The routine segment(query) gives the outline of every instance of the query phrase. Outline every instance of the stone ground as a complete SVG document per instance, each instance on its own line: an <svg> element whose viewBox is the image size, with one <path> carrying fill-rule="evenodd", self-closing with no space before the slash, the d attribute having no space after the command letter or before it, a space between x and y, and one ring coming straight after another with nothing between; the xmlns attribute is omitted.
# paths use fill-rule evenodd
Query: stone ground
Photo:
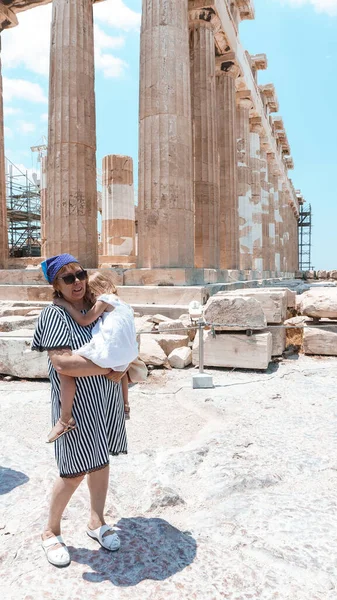
<svg viewBox="0 0 337 600"><path fill-rule="evenodd" d="M133 388L131 395L132 419L128 424L129 455L111 459L110 491L107 506L107 521L117 524L122 542L121 551L110 554L85 534L88 504L88 495L85 483L77 491L65 515L63 535L70 549L72 563L67 569L57 569L47 563L40 545L40 531L44 525L51 484L56 474L52 448L43 442L49 428L49 386L47 382L0 381L0 432L1 442L0 493L0 589L3 600L39 599L90 600L96 598L148 600L212 600L220 599L337 600L337 502L336 495L337 473L336 441L337 421L337 359L302 357L272 365L267 373L226 371L213 371L216 387L212 390L191 390L192 371L154 371L146 384Z"/></svg>

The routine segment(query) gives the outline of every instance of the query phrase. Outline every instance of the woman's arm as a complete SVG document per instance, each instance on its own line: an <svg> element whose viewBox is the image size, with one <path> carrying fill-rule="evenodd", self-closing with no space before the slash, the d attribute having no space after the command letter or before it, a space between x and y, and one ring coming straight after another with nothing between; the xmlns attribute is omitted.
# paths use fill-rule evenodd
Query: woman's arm
<svg viewBox="0 0 337 600"><path fill-rule="evenodd" d="M79 355L75 354L74 355L70 349L56 349L47 351L52 364L56 371L61 375L65 375L73 377L85 377L99 375L107 375L111 373L111 370L102 368L96 365L89 360Z"/></svg>
<svg viewBox="0 0 337 600"><path fill-rule="evenodd" d="M68 302L62 299L55 299L54 303L59 306L62 306L78 324L82 326L86 326L91 324L98 319L105 310L108 305L104 302L98 300L92 308L84 315L77 310Z"/></svg>
<svg viewBox="0 0 337 600"><path fill-rule="evenodd" d="M114 382L119 383L125 373L120 372L116 372L110 369L102 368L96 365L88 359L76 354L72 354L71 349L56 349L48 351L48 354L54 368L61 375L65 375L73 377L86 377L100 375L104 375Z"/></svg>

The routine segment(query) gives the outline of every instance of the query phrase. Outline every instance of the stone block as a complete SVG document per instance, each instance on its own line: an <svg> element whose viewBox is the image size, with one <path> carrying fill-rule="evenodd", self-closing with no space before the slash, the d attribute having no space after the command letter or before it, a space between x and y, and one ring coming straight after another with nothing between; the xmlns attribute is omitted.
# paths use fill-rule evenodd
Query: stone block
<svg viewBox="0 0 337 600"><path fill-rule="evenodd" d="M288 294L286 290L274 290L267 288L262 289L253 289L241 290L234 292L230 292L231 295L240 296L247 298L251 298L255 299L260 303L268 324L272 324L283 323L287 316ZM294 292L291 302L294 303L296 296ZM221 292L217 295L224 295L226 292Z"/></svg>
<svg viewBox="0 0 337 600"><path fill-rule="evenodd" d="M121 299L126 302L132 305L144 304L155 305L179 305L188 306L191 301L196 300L203 304L208 300L208 292L204 286L128 286L118 286L118 292ZM158 308L154 314L162 312Z"/></svg>
<svg viewBox="0 0 337 600"><path fill-rule="evenodd" d="M17 332L2 333L0 336L0 373L21 378L40 379L44 379L48 378L48 366L47 353L35 352L31 351L31 346L33 333L32 330L21 330Z"/></svg>
<svg viewBox="0 0 337 600"><path fill-rule="evenodd" d="M168 320L170 321L166 321L159 323L158 327L158 331L161 332L167 332L172 331L172 332L176 331L178 333L182 330L184 329L184 324L179 320Z"/></svg>
<svg viewBox="0 0 337 600"><path fill-rule="evenodd" d="M329 273L325 270L319 270L321 271L317 271L317 278L321 280L327 280L329 277Z"/></svg>
<svg viewBox="0 0 337 600"><path fill-rule="evenodd" d="M305 354L312 355L318 355L337 356L337 323L332 323L327 327L311 326L309 325L305 326L303 332L303 350Z"/></svg>
<svg viewBox="0 0 337 600"><path fill-rule="evenodd" d="M286 329L282 327L267 327L266 331L270 332L272 336L272 356L281 356L286 348Z"/></svg>
<svg viewBox="0 0 337 600"><path fill-rule="evenodd" d="M220 367L264 370L267 369L272 356L272 336L270 332L263 333L259 333L248 336L244 334L230 333L220 333L214 338L211 331L204 331L204 365L210 367ZM199 333L197 333L193 346L192 357L192 361L194 365L199 365Z"/></svg>
<svg viewBox="0 0 337 600"><path fill-rule="evenodd" d="M251 329L252 330L261 330L265 328L267 323L261 304L254 298L242 296L240 294L225 293L221 292L210 298L206 305L204 312L204 316L207 323L211 324L215 323L215 331L239 331Z"/></svg>
<svg viewBox="0 0 337 600"><path fill-rule="evenodd" d="M0 317L0 332L6 332L23 329L34 329L37 320L36 316L29 317L17 316L7 316L3 317Z"/></svg>
<svg viewBox="0 0 337 600"><path fill-rule="evenodd" d="M180 315L179 319L183 324L185 327L191 341L194 341L196 333L196 329L192 327L191 320L189 314L184 314Z"/></svg>
<svg viewBox="0 0 337 600"><path fill-rule="evenodd" d="M169 305L171 304L162 305L138 304L132 303L131 305L135 312L142 316L146 315L148 317L153 314L154 316L159 311L161 315L165 316L169 319L175 320L179 318L182 313L188 311L188 305Z"/></svg>
<svg viewBox="0 0 337 600"><path fill-rule="evenodd" d="M298 308L302 314L314 318L322 318L337 319L337 288L334 287L330 288L321 288L311 289L300 296L298 302Z"/></svg>
<svg viewBox="0 0 337 600"><path fill-rule="evenodd" d="M192 363L192 350L188 347L180 347L182 348L177 348L170 353L168 357L169 362L172 368L183 369L188 366Z"/></svg>
<svg viewBox="0 0 337 600"><path fill-rule="evenodd" d="M167 366L168 364L167 356L157 341L151 336L146 334L140 336L140 348L139 357L146 365L163 366Z"/></svg>
<svg viewBox="0 0 337 600"><path fill-rule="evenodd" d="M331 271L330 272L330 279L337 280L337 270L333 270Z"/></svg>
<svg viewBox="0 0 337 600"><path fill-rule="evenodd" d="M159 324L165 322L170 322L173 320L170 318L160 314L157 314L149 317L148 316L148 321L153 322L151 323Z"/></svg>
<svg viewBox="0 0 337 600"><path fill-rule="evenodd" d="M182 335L166 333L162 334L154 334L152 337L160 346L167 356L175 349L183 347L187 347L190 341L188 334Z"/></svg>

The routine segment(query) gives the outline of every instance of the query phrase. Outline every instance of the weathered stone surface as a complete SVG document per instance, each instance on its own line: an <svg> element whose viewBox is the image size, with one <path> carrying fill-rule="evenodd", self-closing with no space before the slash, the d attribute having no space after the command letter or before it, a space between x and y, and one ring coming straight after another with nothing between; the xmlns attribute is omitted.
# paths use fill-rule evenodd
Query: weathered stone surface
<svg viewBox="0 0 337 600"><path fill-rule="evenodd" d="M204 316L207 323L211 324L215 323L215 330L219 331L232 330L245 330L249 329L256 330L260 330L265 328L267 323L261 304L255 299L233 294L219 295L217 294L210 298L206 305L204 312Z"/></svg>
<svg viewBox="0 0 337 600"><path fill-rule="evenodd" d="M8 316L4 317L0 317L0 332L7 332L22 329L34 329L37 320L36 316L29 317L15 316Z"/></svg>
<svg viewBox="0 0 337 600"><path fill-rule="evenodd" d="M1 333L0 338L0 373L22 378L41 379L48 378L47 353L31 352L32 330L20 330L20 332Z"/></svg>
<svg viewBox="0 0 337 600"><path fill-rule="evenodd" d="M228 333L220 333L214 338L211 331L204 331L204 362L205 366L214 367L221 367L251 369L266 370L271 359L272 353L272 337L271 333L258 333L248 337L244 334ZM199 333L197 333L193 346L192 361L194 365L199 365Z"/></svg>
<svg viewBox="0 0 337 600"><path fill-rule="evenodd" d="M318 355L337 356L337 322L327 327L312 326L308 325L303 329L303 350L305 354Z"/></svg>
<svg viewBox="0 0 337 600"><path fill-rule="evenodd" d="M302 294L299 298L298 303L298 307L301 313L304 315L317 318L324 318L337 319L337 288L321 288L317 289L312 289Z"/></svg>
<svg viewBox="0 0 337 600"><path fill-rule="evenodd" d="M144 332L151 332L155 331L155 327L154 323L150 322L149 323L148 316L145 315L141 317L135 317L135 326L137 334Z"/></svg>
<svg viewBox="0 0 337 600"><path fill-rule="evenodd" d="M337 280L337 270L333 270L331 271L330 272L330 279Z"/></svg>
<svg viewBox="0 0 337 600"><path fill-rule="evenodd" d="M329 278L329 272L328 272L325 270L321 270L317 271L317 278L325 280Z"/></svg>
<svg viewBox="0 0 337 600"><path fill-rule="evenodd" d="M169 320L171 321L166 321L159 323L158 327L158 331L161 332L172 331L177 330L177 333L180 333L184 328L184 324L179 320Z"/></svg>
<svg viewBox="0 0 337 600"><path fill-rule="evenodd" d="M266 331L270 332L272 336L272 356L281 356L286 348L286 329L279 327L267 327Z"/></svg>
<svg viewBox="0 0 337 600"><path fill-rule="evenodd" d="M158 324L164 322L170 322L173 320L170 318L160 314L158 314L148 317L148 321L153 323Z"/></svg>
<svg viewBox="0 0 337 600"><path fill-rule="evenodd" d="M188 346L190 340L188 335L182 335L172 334L166 333L168 334L154 334L153 338L160 346L163 350L167 356L175 349Z"/></svg>
<svg viewBox="0 0 337 600"><path fill-rule="evenodd" d="M177 348L170 353L168 357L169 362L172 368L182 369L188 366L192 363L192 350L186 346L181 348Z"/></svg>
<svg viewBox="0 0 337 600"><path fill-rule="evenodd" d="M196 329L191 327L191 320L189 314L184 314L179 317L179 320L182 322L186 329L190 339L192 342L195 338L196 332Z"/></svg>
<svg viewBox="0 0 337 600"><path fill-rule="evenodd" d="M157 341L153 339L153 337L145 334L140 336L140 348L139 357L146 365L163 366L167 365L167 357L165 353Z"/></svg>
<svg viewBox="0 0 337 600"><path fill-rule="evenodd" d="M266 318L268 324L274 324L281 323L286 319L288 302L287 293L285 290L270 290L267 288L257 290L253 289L240 290L232 292L228 292L232 295L248 298L254 298L260 303ZM222 296L228 293L225 292L220 292L216 295Z"/></svg>

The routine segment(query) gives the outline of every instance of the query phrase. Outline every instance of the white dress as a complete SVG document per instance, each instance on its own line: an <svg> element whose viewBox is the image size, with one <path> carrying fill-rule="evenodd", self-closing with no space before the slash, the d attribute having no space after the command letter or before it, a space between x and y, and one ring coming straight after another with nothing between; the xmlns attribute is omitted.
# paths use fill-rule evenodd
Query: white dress
<svg viewBox="0 0 337 600"><path fill-rule="evenodd" d="M133 311L131 307L122 301L116 295L103 294L96 299L106 303L114 307L113 311L103 313L95 325L92 331L92 340L74 352L90 360L95 364L103 368L110 368L116 371L125 371L130 363L138 357L138 346L137 342Z"/></svg>

